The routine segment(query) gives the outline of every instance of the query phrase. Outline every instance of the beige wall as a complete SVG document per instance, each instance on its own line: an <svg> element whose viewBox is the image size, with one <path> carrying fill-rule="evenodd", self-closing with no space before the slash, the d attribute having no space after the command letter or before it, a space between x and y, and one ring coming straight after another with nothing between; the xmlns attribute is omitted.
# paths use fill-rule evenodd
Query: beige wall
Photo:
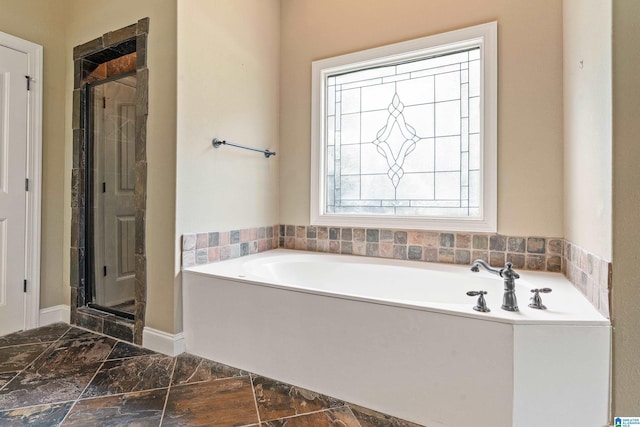
<svg viewBox="0 0 640 427"><path fill-rule="evenodd" d="M510 235L563 236L562 62L562 4L561 0L517 1L487 0L460 0L455 2L444 0L351 0L347 2L338 0L283 0L281 4L281 150L280 221L289 224L309 224L310 114L311 61L496 20L499 30L498 204L498 232Z"/></svg>
<svg viewBox="0 0 640 427"><path fill-rule="evenodd" d="M180 236L185 233L237 229L276 224L278 219L279 115L279 34L280 12L278 0L183 0L178 2L177 187L176 220L176 300L180 302ZM211 142L214 137L249 146L278 152L277 156L267 159L259 153L228 147L213 148ZM181 329L181 310L177 304L176 328Z"/></svg>
<svg viewBox="0 0 640 427"><path fill-rule="evenodd" d="M640 282L640 223L637 218L640 207L640 123L637 116L640 111L640 85L638 78L640 67L640 24L640 3L636 0L614 0L613 5L613 231L613 309L612 318L614 327L613 356L613 379L614 415L637 416L640 412L640 364L638 360L640 353Z"/></svg>
<svg viewBox="0 0 640 427"><path fill-rule="evenodd" d="M69 0L66 27L66 112L65 165L59 165L65 172L64 197L64 219L66 230L64 241L66 258L64 262L67 272L64 276L65 301L68 301L69 285L68 267L70 210L70 180L72 145L71 120L71 96L73 89L73 64L71 55L73 47L91 40L109 31L115 30L137 22L141 18L150 17L150 26L148 44L149 90L149 111L147 127L147 158L148 164L147 187L146 236L147 262L147 300L146 325L163 331L174 332L175 320L174 275L175 185L176 97L176 0L111 0L107 2L100 0Z"/></svg>
<svg viewBox="0 0 640 427"><path fill-rule="evenodd" d="M65 94L65 55L64 32L64 10L57 3L46 0L2 0L0 18L0 31L16 36L43 46L44 65L43 70L42 184L42 215L41 268L41 307L49 307L61 304L68 304L68 291L65 299L62 282L66 279L68 285L68 274L64 277L63 254L69 252L69 244L63 241L63 231L65 226L63 193L66 189L64 180L65 144L65 112L63 106Z"/></svg>
<svg viewBox="0 0 640 427"><path fill-rule="evenodd" d="M612 196L611 131L612 109L611 66L611 0L563 0L564 63L564 122L565 232L565 238L589 251L611 261L611 200Z"/></svg>
<svg viewBox="0 0 640 427"><path fill-rule="evenodd" d="M177 154L177 236L188 232L224 230L259 226L278 223L278 175L279 155L267 159L261 154L229 147L213 148L211 142L213 137L258 148L278 151L279 61L279 0L183 0L178 3L178 131Z"/></svg>

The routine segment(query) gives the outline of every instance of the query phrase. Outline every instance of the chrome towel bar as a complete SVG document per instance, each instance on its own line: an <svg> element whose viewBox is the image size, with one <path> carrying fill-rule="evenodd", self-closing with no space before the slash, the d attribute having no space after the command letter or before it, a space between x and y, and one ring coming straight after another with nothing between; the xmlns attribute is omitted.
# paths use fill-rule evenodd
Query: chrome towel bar
<svg viewBox="0 0 640 427"><path fill-rule="evenodd" d="M263 150L259 149L238 144L233 143L223 140L217 138L213 138L212 143L215 148L219 148L222 144L235 147L263 153L266 158L268 158L273 155L274 157L277 153L272 151L268 150Z"/></svg>

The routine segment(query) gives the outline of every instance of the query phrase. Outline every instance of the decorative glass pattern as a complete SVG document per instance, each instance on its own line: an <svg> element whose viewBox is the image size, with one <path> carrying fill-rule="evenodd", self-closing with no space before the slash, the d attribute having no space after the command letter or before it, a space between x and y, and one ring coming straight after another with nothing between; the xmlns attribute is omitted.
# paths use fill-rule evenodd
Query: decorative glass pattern
<svg viewBox="0 0 640 427"><path fill-rule="evenodd" d="M478 217L480 213L481 185L480 90L481 84L480 47L443 55L329 76L326 82L325 140L326 148L326 213L402 216L461 217Z"/></svg>

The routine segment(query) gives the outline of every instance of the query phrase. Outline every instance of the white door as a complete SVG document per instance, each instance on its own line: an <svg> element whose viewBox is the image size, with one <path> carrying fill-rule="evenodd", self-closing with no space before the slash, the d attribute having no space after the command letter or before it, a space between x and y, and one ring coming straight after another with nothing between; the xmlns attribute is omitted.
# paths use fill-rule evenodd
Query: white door
<svg viewBox="0 0 640 427"><path fill-rule="evenodd" d="M25 186L27 162L27 130L28 98L26 77L28 73L28 58L26 53L0 45L0 336L25 328L25 298L23 283L26 277L25 259L26 219L26 191Z"/></svg>

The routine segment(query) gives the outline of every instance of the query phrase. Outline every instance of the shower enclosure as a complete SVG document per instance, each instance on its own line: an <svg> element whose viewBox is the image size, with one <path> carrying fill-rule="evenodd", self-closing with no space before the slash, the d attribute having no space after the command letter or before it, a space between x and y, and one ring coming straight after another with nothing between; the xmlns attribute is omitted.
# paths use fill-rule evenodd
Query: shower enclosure
<svg viewBox="0 0 640 427"><path fill-rule="evenodd" d="M146 238L145 234L147 187L146 129L148 112L149 72L147 67L149 18L142 18L134 24L108 32L73 49L74 79L72 122L73 138L73 158L71 174L70 323L126 341L141 344L145 322L146 300Z"/></svg>
<svg viewBox="0 0 640 427"><path fill-rule="evenodd" d="M89 132L87 180L89 211L87 215L88 229L94 231L88 235L93 241L88 246L88 277L92 279L87 289L89 306L133 319L135 311L135 167L136 73L128 73L95 82L87 87L87 104L89 108Z"/></svg>

